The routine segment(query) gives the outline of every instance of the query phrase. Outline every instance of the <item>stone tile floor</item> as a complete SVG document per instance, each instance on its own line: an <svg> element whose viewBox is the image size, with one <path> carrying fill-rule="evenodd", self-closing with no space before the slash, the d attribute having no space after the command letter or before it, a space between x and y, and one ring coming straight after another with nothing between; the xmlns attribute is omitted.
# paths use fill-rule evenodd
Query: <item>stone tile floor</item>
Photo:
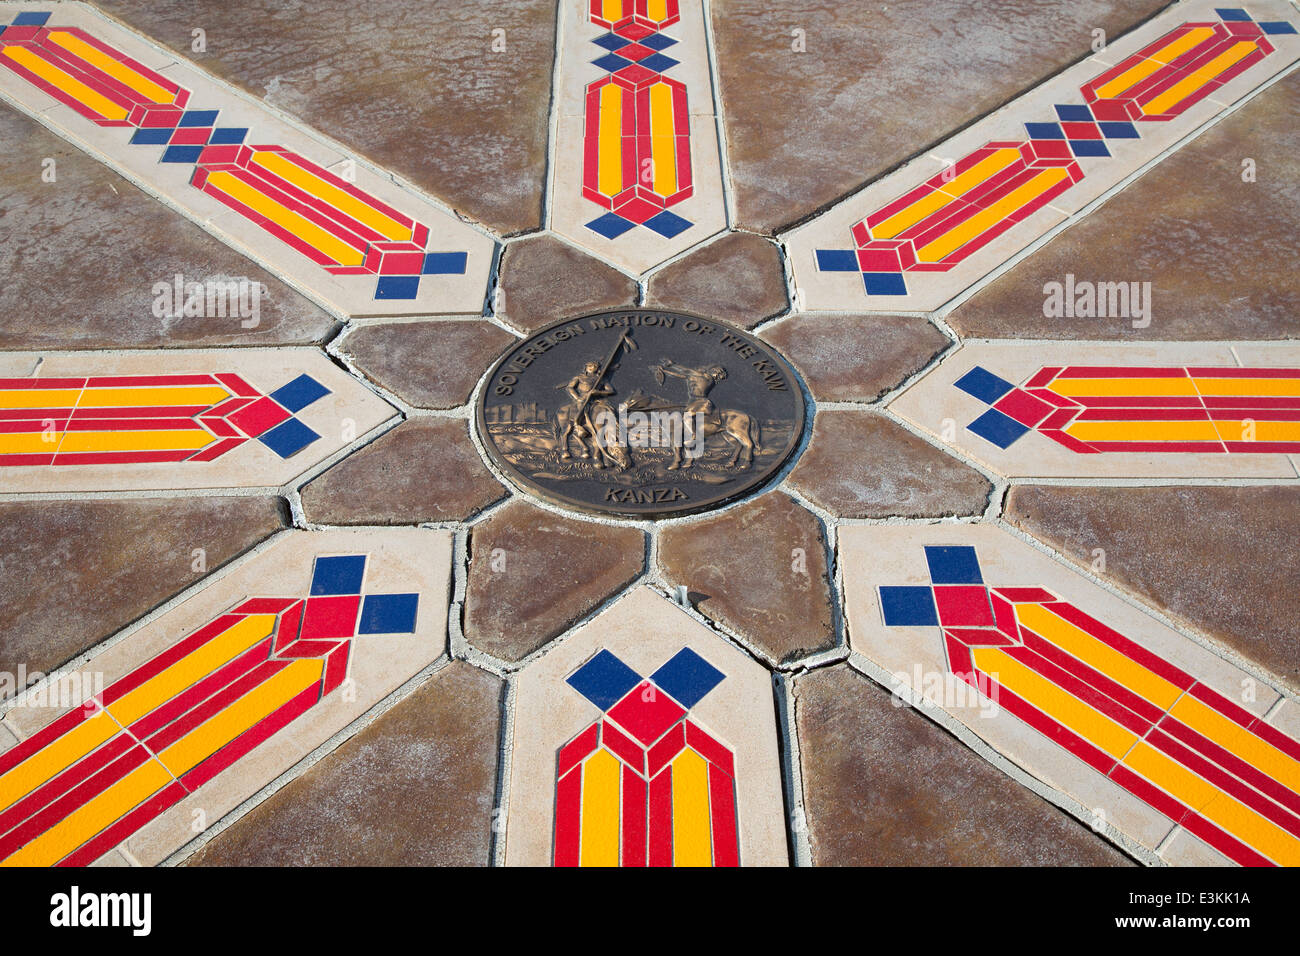
<svg viewBox="0 0 1300 956"><path fill-rule="evenodd" d="M1009 2L832 6L819 0L465 0L459 3L0 2L0 862L15 864L1229 865L1300 864L1300 681L1292 594L1300 579L1292 533L1300 514L1300 292L1293 231L1300 214L1300 10L1292 3ZM516 489L482 454L472 419L483 373L523 336L565 317L635 306L693 312L755 330L801 373L809 415L797 457L759 494L696 517L624 522L562 511Z"/></svg>

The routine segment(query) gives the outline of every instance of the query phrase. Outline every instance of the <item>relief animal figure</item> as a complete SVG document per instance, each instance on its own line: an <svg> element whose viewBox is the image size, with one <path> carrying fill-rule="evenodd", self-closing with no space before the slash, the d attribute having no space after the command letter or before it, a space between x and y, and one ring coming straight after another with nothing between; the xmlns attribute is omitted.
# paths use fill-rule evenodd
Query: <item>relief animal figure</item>
<svg viewBox="0 0 1300 956"><path fill-rule="evenodd" d="M687 455L683 461L683 448L700 442L699 446L712 435L720 434L730 441L734 450L726 465L728 469L735 468L743 457L741 468L750 468L754 455L762 452L759 422L749 414L736 409L717 409L707 396L713 386L726 378L726 369L717 365L698 369L679 365L666 357L654 369L656 379L662 383L665 376L684 379L689 400L684 410L684 442L674 447L673 461L667 466L671 470L693 467L695 456Z"/></svg>

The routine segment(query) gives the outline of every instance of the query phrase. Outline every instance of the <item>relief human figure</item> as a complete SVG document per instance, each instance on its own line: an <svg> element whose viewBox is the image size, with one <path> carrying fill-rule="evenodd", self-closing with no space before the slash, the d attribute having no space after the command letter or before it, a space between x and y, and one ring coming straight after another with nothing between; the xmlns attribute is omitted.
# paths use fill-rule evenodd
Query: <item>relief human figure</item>
<svg viewBox="0 0 1300 956"><path fill-rule="evenodd" d="M674 447L674 459L668 466L669 470L692 467L696 455L687 455L683 464L682 448L686 446L703 447L703 441L713 434L721 434L731 442L735 450L725 467L733 469L744 455L743 468L749 468L756 452L761 453L759 424L748 413L732 409L717 409L708 396L713 387L727 377L726 369L718 365L694 368L677 364L665 357L654 369L657 379L662 382L664 376L682 379L686 384L688 402L684 410L684 442Z"/></svg>

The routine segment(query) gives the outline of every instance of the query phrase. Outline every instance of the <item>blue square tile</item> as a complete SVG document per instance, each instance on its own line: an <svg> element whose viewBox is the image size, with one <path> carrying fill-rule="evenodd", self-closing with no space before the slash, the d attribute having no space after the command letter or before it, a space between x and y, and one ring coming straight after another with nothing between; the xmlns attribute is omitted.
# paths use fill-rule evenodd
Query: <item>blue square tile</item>
<svg viewBox="0 0 1300 956"><path fill-rule="evenodd" d="M939 622L931 588L926 586L881 586L879 590L880 604L886 626L937 626Z"/></svg>
<svg viewBox="0 0 1300 956"><path fill-rule="evenodd" d="M220 110L185 110L178 124L179 127L197 127L214 126Z"/></svg>
<svg viewBox="0 0 1300 956"><path fill-rule="evenodd" d="M17 14L12 23L13 26L44 26L52 14L48 12L23 12Z"/></svg>
<svg viewBox="0 0 1300 956"><path fill-rule="evenodd" d="M903 274L899 273L862 272L865 290L868 295L879 295L890 296L908 294Z"/></svg>
<svg viewBox="0 0 1300 956"><path fill-rule="evenodd" d="M365 555L346 555L340 556L317 557L314 563L312 581L309 594L313 596L328 595L357 595L361 593L367 559Z"/></svg>
<svg viewBox="0 0 1300 956"><path fill-rule="evenodd" d="M614 213L610 212L587 223L586 227L608 239L616 238L634 227L634 223Z"/></svg>
<svg viewBox="0 0 1300 956"><path fill-rule="evenodd" d="M249 131L247 128L215 128L208 142L212 145L226 145L243 143Z"/></svg>
<svg viewBox="0 0 1300 956"><path fill-rule="evenodd" d="M1071 150L1076 157L1108 157L1112 154L1102 140L1070 140L1069 145Z"/></svg>
<svg viewBox="0 0 1300 956"><path fill-rule="evenodd" d="M414 634L418 609L419 595L415 593L370 595L364 598L358 630L358 634Z"/></svg>
<svg viewBox="0 0 1300 956"><path fill-rule="evenodd" d="M656 53L639 61L640 65L655 72L663 73L680 62L661 53Z"/></svg>
<svg viewBox="0 0 1300 956"><path fill-rule="evenodd" d="M166 163L196 163L204 147L200 145L169 145L162 155L160 161Z"/></svg>
<svg viewBox="0 0 1300 956"><path fill-rule="evenodd" d="M1103 136L1109 139L1138 139L1140 135L1133 123L1121 121L1103 121L1098 124Z"/></svg>
<svg viewBox="0 0 1300 956"><path fill-rule="evenodd" d="M1289 22L1283 21L1260 22L1259 26L1265 34L1275 35L1292 34L1297 34L1297 28Z"/></svg>
<svg viewBox="0 0 1300 956"><path fill-rule="evenodd" d="M1058 140L1066 138L1059 123L1048 123L1036 122L1034 123L1026 123L1025 127L1031 139L1037 139L1042 140L1047 139Z"/></svg>
<svg viewBox="0 0 1300 956"><path fill-rule="evenodd" d="M669 211L666 210L652 217L644 223L646 227L666 238L672 238L691 227L692 223L688 220Z"/></svg>
<svg viewBox="0 0 1300 956"><path fill-rule="evenodd" d="M290 418L261 435L258 439L282 458L288 458L317 440L321 436L295 418Z"/></svg>
<svg viewBox="0 0 1300 956"><path fill-rule="evenodd" d="M1222 20L1230 22L1248 22L1252 19L1248 13L1242 8L1216 8L1216 13Z"/></svg>
<svg viewBox="0 0 1300 956"><path fill-rule="evenodd" d="M297 412L330 393L330 390L308 375L302 374L287 384L270 393L270 397L291 412Z"/></svg>
<svg viewBox="0 0 1300 956"><path fill-rule="evenodd" d="M661 51L677 43L679 41L661 33L657 33L639 41L641 45L657 51Z"/></svg>
<svg viewBox="0 0 1300 956"><path fill-rule="evenodd" d="M608 650L602 650L567 678L567 682L602 711L606 711L625 696L629 691L640 683L641 677Z"/></svg>
<svg viewBox="0 0 1300 956"><path fill-rule="evenodd" d="M1059 105L1054 106L1060 121L1092 121L1094 118L1090 109L1085 105Z"/></svg>
<svg viewBox="0 0 1300 956"><path fill-rule="evenodd" d="M381 276L377 282L375 299L401 300L413 300L418 296L420 276Z"/></svg>
<svg viewBox="0 0 1300 956"><path fill-rule="evenodd" d="M967 426L968 430L1004 449L1008 447L1030 430L1028 427L1018 422L996 409L989 409L986 413Z"/></svg>
<svg viewBox="0 0 1300 956"><path fill-rule="evenodd" d="M652 681L688 709L693 707L725 678L724 674L689 648L684 648L651 675Z"/></svg>
<svg viewBox="0 0 1300 956"><path fill-rule="evenodd" d="M168 128L141 128L135 130L130 141L131 145L167 145L174 131Z"/></svg>
<svg viewBox="0 0 1300 956"><path fill-rule="evenodd" d="M1014 388L1013 384L979 366L975 366L968 372L954 383L956 387L978 399L991 405Z"/></svg>
<svg viewBox="0 0 1300 956"><path fill-rule="evenodd" d="M422 274L427 275L439 275L464 274L467 266L467 252L432 252L425 255Z"/></svg>
<svg viewBox="0 0 1300 956"><path fill-rule="evenodd" d="M616 72L625 67L631 65L632 61L612 53L591 61L593 64L610 73Z"/></svg>
<svg viewBox="0 0 1300 956"><path fill-rule="evenodd" d="M984 584L975 548L967 546L925 546L925 552L932 582L936 584Z"/></svg>
<svg viewBox="0 0 1300 956"><path fill-rule="evenodd" d="M592 41L597 45L610 52L614 52L629 44L632 41L618 36L611 32L603 35Z"/></svg>
<svg viewBox="0 0 1300 956"><path fill-rule="evenodd" d="M819 271L830 271L859 272L860 268L855 250L827 249L818 249L815 254Z"/></svg>

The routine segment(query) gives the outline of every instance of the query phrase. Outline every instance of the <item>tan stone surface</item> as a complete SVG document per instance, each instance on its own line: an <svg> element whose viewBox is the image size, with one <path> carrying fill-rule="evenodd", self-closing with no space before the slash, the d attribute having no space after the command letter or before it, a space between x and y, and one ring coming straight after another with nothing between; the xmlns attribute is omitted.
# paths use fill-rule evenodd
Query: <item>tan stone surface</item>
<svg viewBox="0 0 1300 956"><path fill-rule="evenodd" d="M515 340L510 334L489 322L471 320L369 325L360 327L344 340L342 348L366 376L413 406L434 409L455 408L468 402L474 387L492 362Z"/></svg>
<svg viewBox="0 0 1300 956"><path fill-rule="evenodd" d="M697 609L735 632L757 648L770 663L783 664L835 644L824 535L819 520L782 493L770 493L716 516L666 528L660 534L658 560L664 575L672 584L686 586Z"/></svg>
<svg viewBox="0 0 1300 956"><path fill-rule="evenodd" d="M189 498L0 503L0 594L4 595L4 621L0 628L0 672L15 673L20 665L28 671L51 671L202 578L205 572L193 570L199 548L206 573L214 570L282 527L287 517L278 498L193 497Z"/></svg>
<svg viewBox="0 0 1300 956"><path fill-rule="evenodd" d="M1300 119L1300 77L1293 73L1217 124L957 308L947 319L961 334L974 337L1153 340L1276 339L1300 336L1300 275L1295 268L1294 225L1300 218L1300 159L1294 134ZM1046 318L1043 314L1045 283L1064 282L1067 273L1084 282L1151 282L1152 316L1150 327L1137 329L1125 318ZM1242 181L1244 160L1254 161L1256 182Z"/></svg>
<svg viewBox="0 0 1300 956"><path fill-rule="evenodd" d="M637 294L636 282L613 268L557 239L542 235L519 240L508 245L502 254L498 290L501 301L498 316L515 328L529 333L561 319L633 304Z"/></svg>
<svg viewBox="0 0 1300 956"><path fill-rule="evenodd" d="M209 842L187 864L203 866L479 866L489 863L497 759L502 681L465 663L453 662L351 739Z"/></svg>
<svg viewBox="0 0 1300 956"><path fill-rule="evenodd" d="M840 402L873 402L922 368L950 343L949 339L925 319L900 316L797 314L764 329L760 336L778 348L800 373L816 400Z"/></svg>
<svg viewBox="0 0 1300 956"><path fill-rule="evenodd" d="M779 249L770 240L744 233L732 233L665 267L650 278L648 303L652 307L679 310L728 321L749 328L785 310L788 304L784 272Z"/></svg>
<svg viewBox="0 0 1300 956"><path fill-rule="evenodd" d="M844 664L796 677L794 705L802 769L805 806L814 865L889 866L1124 866L1132 862L1088 828L1013 780L911 708L897 707L891 694Z"/></svg>
<svg viewBox="0 0 1300 956"><path fill-rule="evenodd" d="M604 525L564 517L517 500L504 506L472 529L470 540L471 553L464 613L465 636L472 645L503 660L516 661L532 653L640 575L644 568L645 535L637 529Z"/></svg>
<svg viewBox="0 0 1300 956"><path fill-rule="evenodd" d="M830 410L817 413L810 443L789 478L790 484L813 502L839 516L863 518L903 517L931 517L979 514L985 509L992 486L982 475L906 430L901 425L875 412Z"/></svg>
<svg viewBox="0 0 1300 956"><path fill-rule="evenodd" d="M1139 594L1142 598L1212 636L1297 688L1300 684L1300 634L1295 625L1294 582L1300 580L1300 551L1295 544L1295 530L1300 519L1300 489L1257 487L1074 488L1030 485L1012 488L1006 506L1007 519L1091 570L1099 547L1106 553L1103 577Z"/></svg>

